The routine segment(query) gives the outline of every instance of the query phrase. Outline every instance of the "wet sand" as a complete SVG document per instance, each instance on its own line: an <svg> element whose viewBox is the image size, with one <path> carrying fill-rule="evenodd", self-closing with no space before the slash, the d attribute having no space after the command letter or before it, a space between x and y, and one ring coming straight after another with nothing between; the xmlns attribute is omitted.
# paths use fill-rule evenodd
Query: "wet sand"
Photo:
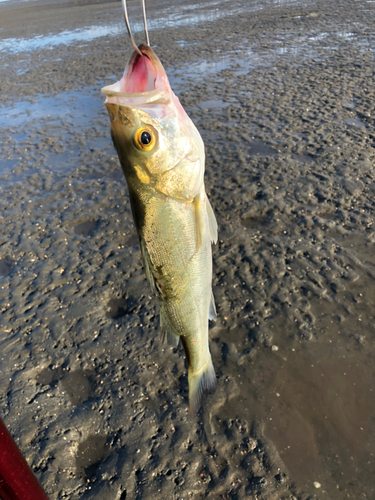
<svg viewBox="0 0 375 500"><path fill-rule="evenodd" d="M199 128L207 148L206 187L218 219L220 241L214 249L214 291L219 317L210 330L211 348L218 379L217 393L206 397L196 418L188 416L186 363L183 349L162 348L158 338L158 309L145 278L125 184L110 138L109 123L100 89L120 78L131 50L122 22L120 2L54 2L39 0L22 3L16 0L0 4L0 63L2 67L0 121L0 401L1 415L51 499L237 499L286 500L375 498L375 356L374 114L374 2L364 1L251 1L183 3L152 0L147 3L151 43L166 68L173 88ZM139 9L129 9L137 31L141 29Z"/></svg>

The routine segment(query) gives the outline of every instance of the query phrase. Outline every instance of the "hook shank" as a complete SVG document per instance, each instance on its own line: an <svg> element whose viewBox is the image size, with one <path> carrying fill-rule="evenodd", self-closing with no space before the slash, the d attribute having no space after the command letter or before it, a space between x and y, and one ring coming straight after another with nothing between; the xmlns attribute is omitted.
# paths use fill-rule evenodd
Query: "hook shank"
<svg viewBox="0 0 375 500"><path fill-rule="evenodd" d="M132 34L128 17L127 9L126 0L122 0L122 6L123 6L125 22L128 33L132 44L136 51L142 56L142 54L140 50L138 48L135 42Z"/></svg>
<svg viewBox="0 0 375 500"><path fill-rule="evenodd" d="M145 4L145 0L142 0L143 19L144 24L144 28L146 40L146 44L149 46L150 46L149 37L147 27L146 11Z"/></svg>
<svg viewBox="0 0 375 500"><path fill-rule="evenodd" d="M143 55L137 46L135 42L134 38L132 34L128 16L126 0L122 0L122 4L124 13L124 17L127 30L132 44L135 49L141 56ZM150 46L149 37L147 27L146 11L145 4L145 0L141 0L142 2L143 19L144 29L146 39L146 43L149 47Z"/></svg>

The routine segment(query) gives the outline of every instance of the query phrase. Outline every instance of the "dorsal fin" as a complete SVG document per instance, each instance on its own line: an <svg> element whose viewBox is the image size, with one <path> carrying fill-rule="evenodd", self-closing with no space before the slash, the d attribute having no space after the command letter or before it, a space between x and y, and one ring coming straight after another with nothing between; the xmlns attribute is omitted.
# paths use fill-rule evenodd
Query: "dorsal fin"
<svg viewBox="0 0 375 500"><path fill-rule="evenodd" d="M218 227L215 215L214 214L212 207L207 196L206 197L206 206L209 223L210 235L211 241L216 244L218 239Z"/></svg>

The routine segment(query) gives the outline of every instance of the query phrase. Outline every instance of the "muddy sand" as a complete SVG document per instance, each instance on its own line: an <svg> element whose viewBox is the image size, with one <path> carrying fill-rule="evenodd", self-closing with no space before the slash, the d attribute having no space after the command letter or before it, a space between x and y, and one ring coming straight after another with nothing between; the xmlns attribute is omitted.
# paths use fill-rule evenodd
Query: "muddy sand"
<svg viewBox="0 0 375 500"><path fill-rule="evenodd" d="M0 2L1 105L0 110L0 414L51 499L233 499L286 500L375 498L375 298L374 45L375 3L367 0L258 0L184 2L148 1L150 42L165 66L173 88L202 134L207 152L206 187L218 219L220 240L214 248L214 289L219 319L210 326L210 342L218 380L217 393L206 397L197 417L188 416L186 363L183 350L162 347L158 338L158 307L145 278L126 187L110 137L109 123L100 88L118 80L132 51L122 22L121 2L61 1ZM139 4L129 6L138 42L143 41Z"/></svg>

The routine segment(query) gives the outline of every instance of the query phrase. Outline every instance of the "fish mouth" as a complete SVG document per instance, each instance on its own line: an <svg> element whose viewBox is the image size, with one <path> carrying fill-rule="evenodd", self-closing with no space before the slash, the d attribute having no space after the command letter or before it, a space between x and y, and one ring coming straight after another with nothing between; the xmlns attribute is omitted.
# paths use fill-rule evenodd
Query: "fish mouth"
<svg viewBox="0 0 375 500"><path fill-rule="evenodd" d="M142 45L138 46L142 56L135 50L126 68L123 77L120 81L120 91L126 93L142 93L164 88L166 83L168 83L168 79L164 69L160 61L150 46Z"/></svg>
<svg viewBox="0 0 375 500"><path fill-rule="evenodd" d="M135 104L147 104L166 103L170 101L169 95L171 91L167 75L160 61L152 49L148 45L140 44L139 49L142 55L134 51L126 67L122 78L114 84L104 87L101 91L107 97L105 102L123 105L130 107Z"/></svg>

